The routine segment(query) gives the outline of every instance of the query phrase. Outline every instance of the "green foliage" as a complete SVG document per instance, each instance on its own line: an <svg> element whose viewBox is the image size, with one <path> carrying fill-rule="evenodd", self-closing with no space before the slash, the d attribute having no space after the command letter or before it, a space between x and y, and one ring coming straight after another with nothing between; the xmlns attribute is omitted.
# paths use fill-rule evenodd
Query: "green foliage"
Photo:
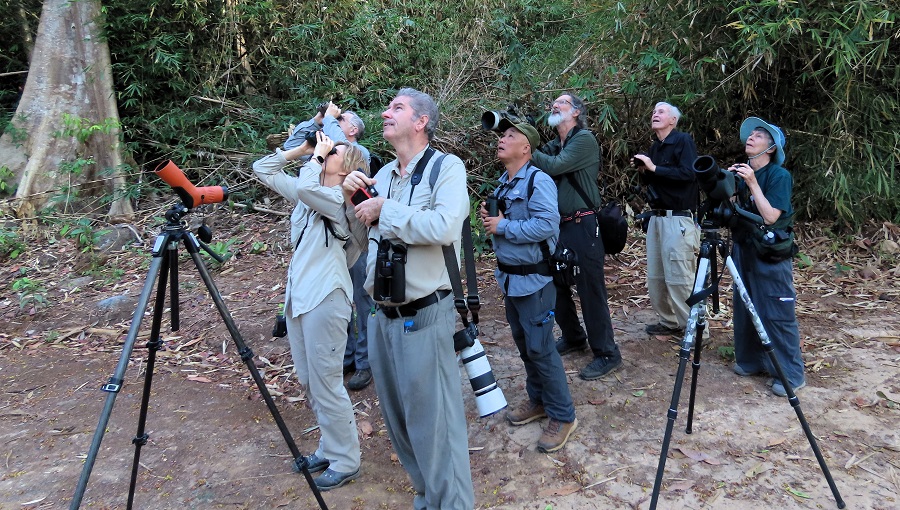
<svg viewBox="0 0 900 510"><path fill-rule="evenodd" d="M224 242L222 241L216 241L208 245L210 250L226 261L230 259L233 256L232 247L237 241L237 239L231 238ZM203 252L208 258L208 263L212 266L217 267L221 265L219 261L209 256L205 252Z"/></svg>
<svg viewBox="0 0 900 510"><path fill-rule="evenodd" d="M90 120L66 113L62 113L63 127L60 131L53 133L57 137L74 137L82 144L87 143L95 133L109 134L121 128L117 119L107 118L97 124Z"/></svg>
<svg viewBox="0 0 900 510"><path fill-rule="evenodd" d="M465 159L474 197L483 197L495 183L495 136L477 128L481 111L514 105L538 118L545 139L554 135L542 122L547 102L570 89L588 101L590 126L601 142L608 195L626 196L635 174L626 164L633 153L649 148L649 113L657 100L673 102L685 113L678 127L693 134L699 149L727 164L745 157L736 131L743 118L755 114L783 127L788 137L786 166L795 176L794 206L804 218L833 218L856 225L869 218L900 222L900 186L897 175L900 147L898 80L900 53L895 0L840 0L829 2L706 0L594 0L589 2L554 0L464 0L450 4L419 0L392 2L269 0L254 2L214 0L105 0L106 31L126 146L139 158L162 155L184 162L202 153L251 156L265 151L264 136L311 117L314 104L330 99L361 114L369 134L362 142L384 156L390 149L377 133L382 109L399 86L413 86L431 93L441 103L441 124L435 144ZM27 70L14 6L0 6L1 70ZM71 118L65 129L80 137L111 126ZM16 85L3 79L0 106L17 93ZM122 191L138 197L141 188ZM37 10L38 0L22 0Z"/></svg>
<svg viewBox="0 0 900 510"><path fill-rule="evenodd" d="M12 290L18 294L20 310L29 307L36 310L47 305L46 292L48 291L40 283L27 277L22 277L15 280L12 285Z"/></svg>
<svg viewBox="0 0 900 510"><path fill-rule="evenodd" d="M110 232L108 229L96 230L91 219L86 218L82 218L76 221L74 225L68 224L63 225L59 232L62 236L74 239L78 248L84 253L92 252L102 237Z"/></svg>
<svg viewBox="0 0 900 510"><path fill-rule="evenodd" d="M6 166L0 166L0 196L5 195L13 195L17 186L17 182L14 182L15 174Z"/></svg>
<svg viewBox="0 0 900 510"><path fill-rule="evenodd" d="M17 231L15 230L4 227L0 227L0 258L16 259L25 251L27 247L22 241Z"/></svg>

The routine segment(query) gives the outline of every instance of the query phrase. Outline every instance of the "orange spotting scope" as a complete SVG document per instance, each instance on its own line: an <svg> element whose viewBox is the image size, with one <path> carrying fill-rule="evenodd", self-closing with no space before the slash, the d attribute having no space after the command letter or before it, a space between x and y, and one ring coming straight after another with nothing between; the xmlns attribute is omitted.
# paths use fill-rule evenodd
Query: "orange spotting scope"
<svg viewBox="0 0 900 510"><path fill-rule="evenodd" d="M200 205L218 203L222 202L228 198L229 194L227 187L223 186L214 186L196 187L189 181L183 172L172 160L160 164L155 171L158 176L173 188L186 207L190 209Z"/></svg>

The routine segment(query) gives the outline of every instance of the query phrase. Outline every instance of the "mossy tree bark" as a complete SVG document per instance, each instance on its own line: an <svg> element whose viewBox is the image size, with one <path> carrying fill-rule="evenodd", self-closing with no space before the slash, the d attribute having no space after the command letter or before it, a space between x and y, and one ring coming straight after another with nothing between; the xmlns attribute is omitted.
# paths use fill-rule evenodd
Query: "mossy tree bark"
<svg viewBox="0 0 900 510"><path fill-rule="evenodd" d="M45 0L31 57L28 77L13 120L0 140L0 149L4 162L17 177L16 211L20 218L34 218L37 212L46 207L51 196L58 193L62 207L69 211L95 212L96 197L110 194L114 197L106 213L110 222L128 222L135 215L130 201L122 195L125 185L118 109L113 89L109 49L101 33L101 0Z"/></svg>

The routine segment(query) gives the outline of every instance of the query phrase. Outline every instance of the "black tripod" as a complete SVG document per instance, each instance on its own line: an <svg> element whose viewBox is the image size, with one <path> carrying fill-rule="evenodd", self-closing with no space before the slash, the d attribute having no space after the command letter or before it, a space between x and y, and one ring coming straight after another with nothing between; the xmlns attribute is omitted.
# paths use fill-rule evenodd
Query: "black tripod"
<svg viewBox="0 0 900 510"><path fill-rule="evenodd" d="M308 468L308 463L297 447L253 361L254 353L244 342L199 253L200 248L221 262L220 258L185 228L181 218L190 210L182 204L176 204L165 213L167 224L156 239L152 252L152 260L115 373L101 389L108 393L70 508L74 510L79 508L110 417L117 393L121 390L125 373L150 297L153 285L160 275L154 308L150 337L147 347L149 352L136 436L132 441L135 446L127 508L132 509L139 466L141 447L146 444L149 437L145 429L152 379L157 351L163 346L159 337L164 306L167 275L170 287L171 329L176 332L179 328L178 268L178 244L183 241L226 326L284 438L294 458L294 465L305 477L321 509L328 509Z"/></svg>
<svg viewBox="0 0 900 510"><path fill-rule="evenodd" d="M834 496L838 508L842 509L846 506L836 486L815 439L799 405L799 401L787 379L775 355L773 346L730 255L728 244L723 241L717 229L704 229L692 295L688 302L691 308L679 354L679 363L672 397L667 416L667 423L650 505L650 510L655 510L658 502L666 460L675 420L687 362L693 348L694 357L687 423L685 431L689 435L692 431L692 421L702 346L702 334L706 326L706 299L710 294L714 295L714 310L718 312L718 282L716 252L720 252L731 275L739 294L751 317L764 349L786 391L788 400L793 408Z"/></svg>

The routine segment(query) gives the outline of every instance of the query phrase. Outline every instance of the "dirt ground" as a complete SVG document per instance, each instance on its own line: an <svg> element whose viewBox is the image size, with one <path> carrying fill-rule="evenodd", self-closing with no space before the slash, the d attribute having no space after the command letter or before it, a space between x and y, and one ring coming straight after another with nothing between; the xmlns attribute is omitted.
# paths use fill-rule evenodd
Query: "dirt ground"
<svg viewBox="0 0 900 510"><path fill-rule="evenodd" d="M114 372L149 263L149 248L160 228L139 227L144 244L97 259L79 252L69 238L30 243L27 253L0 266L0 509L66 508L72 499L107 394L98 390ZM646 336L644 325L656 321L646 297L642 240L636 239L617 260L608 257L606 271L613 322L625 363L620 370L598 381L584 382L576 374L590 360L587 352L564 357L580 426L563 451L548 455L535 451L542 422L512 428L499 415L479 419L464 369L459 374L467 409L472 472L478 509L648 509L678 367L679 339ZM808 386L798 393L800 405L848 509L900 509L900 324L897 255L883 257L876 249L879 240L897 237L897 226L885 225L843 243L809 226L802 231L801 244L812 265L796 271ZM197 272L183 250L179 274L181 329L172 333L168 311L162 324L165 343L154 374L147 427L150 439L142 451L134 506L141 508L318 508L305 478L291 471L291 453L244 366ZM763 377L736 377L726 356L731 338L729 281L721 282L723 311L711 317L712 338L703 348L692 434L684 434L692 369L688 365L665 469L659 509L836 508L835 500L790 403L771 394ZM210 271L301 452L311 453L318 439L314 417L291 373L286 340L270 337L273 313L282 299L287 250L285 220L275 216L222 210L216 213L216 241L228 242L235 257ZM118 395L83 501L84 508L125 508L147 358L148 314L130 357L123 390ZM389 443L372 386L352 393L362 442L362 476L351 484L323 495L329 509L410 509L412 488ZM481 338L504 395L513 405L524 398L524 372L509 333L488 258L478 270L482 293ZM43 283L48 306L33 308L10 286L23 275ZM125 296L125 305L111 310L97 303L113 296Z"/></svg>

